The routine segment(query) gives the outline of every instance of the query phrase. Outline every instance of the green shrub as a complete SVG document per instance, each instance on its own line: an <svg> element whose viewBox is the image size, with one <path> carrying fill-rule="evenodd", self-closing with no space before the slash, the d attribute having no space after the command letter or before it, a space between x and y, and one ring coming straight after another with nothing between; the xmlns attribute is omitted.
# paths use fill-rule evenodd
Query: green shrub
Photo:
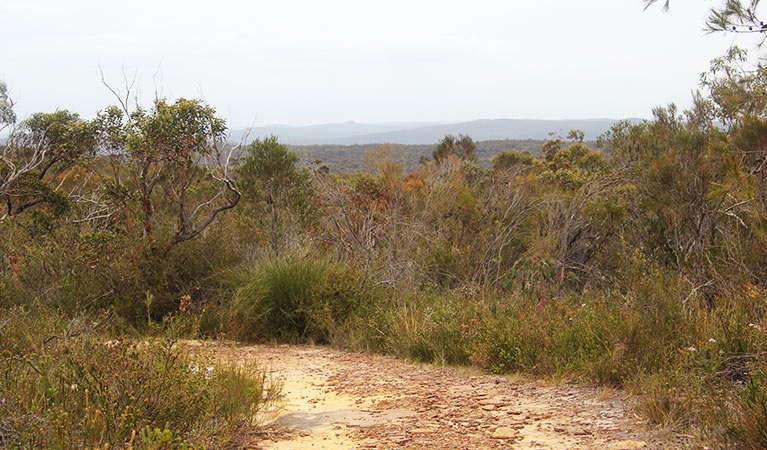
<svg viewBox="0 0 767 450"><path fill-rule="evenodd" d="M250 424L256 411L275 399L280 390L263 373L252 367L243 368L215 363L200 357L191 357L178 350L172 331L170 337L151 341L109 340L94 334L84 325L92 320L65 321L63 317L40 310L28 311L18 309L0 314L0 382L0 402L3 406L3 429L5 444L12 448L102 448L106 443L113 447L132 442L145 444L145 448L177 448L157 446L153 447L149 443L181 444L185 440L195 445L224 441L239 425ZM139 432L145 433L140 441L133 441Z"/></svg>
<svg viewBox="0 0 767 450"><path fill-rule="evenodd" d="M441 364L468 364L469 356L463 331L462 324L468 322L475 314L473 302L453 294L436 291L400 292L391 290L386 292L386 300L381 299L371 308L366 309L363 316L356 319L353 332L357 339L357 347L390 354L423 362L435 362Z"/></svg>
<svg viewBox="0 0 767 450"><path fill-rule="evenodd" d="M508 373L519 369L521 351L515 338L515 333L509 329L512 321L495 318L486 320L480 324L475 319L474 323L478 325L478 330L471 330L471 326L467 327L471 334L471 362L485 369L491 373L498 374Z"/></svg>
<svg viewBox="0 0 767 450"><path fill-rule="evenodd" d="M328 265L326 260L304 259L280 259L263 262L232 280L235 288L234 311L242 326L246 338L301 338L307 335L309 324L308 306L313 287L321 282Z"/></svg>
<svg viewBox="0 0 767 450"><path fill-rule="evenodd" d="M310 294L307 309L308 319L311 324L309 331L310 337L319 342L331 343L335 345L342 345L351 343L354 328L358 326L356 322L360 316L365 315L368 307L378 301L380 294L374 287L363 288L362 275L359 271L344 264L328 264L322 278L321 282L314 285Z"/></svg>
<svg viewBox="0 0 767 450"><path fill-rule="evenodd" d="M234 272L228 275L228 282L235 290L231 308L236 336L247 339L263 339L312 340L327 342L338 337L347 321L363 307L368 293L362 289L359 274L343 265L322 258L307 257L303 258L287 258L264 261L245 271Z"/></svg>

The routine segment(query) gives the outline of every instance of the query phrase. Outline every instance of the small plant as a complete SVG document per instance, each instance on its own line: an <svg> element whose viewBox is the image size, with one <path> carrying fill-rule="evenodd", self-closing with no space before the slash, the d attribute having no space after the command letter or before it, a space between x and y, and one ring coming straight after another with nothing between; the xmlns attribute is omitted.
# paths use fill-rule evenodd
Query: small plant
<svg viewBox="0 0 767 450"><path fill-rule="evenodd" d="M174 435L174 433L168 428L169 424L167 422L164 428L153 427L148 425L141 430L139 436L140 437L138 450L172 450L176 448L180 442L180 437Z"/></svg>
<svg viewBox="0 0 767 450"><path fill-rule="evenodd" d="M278 383L272 380L263 372L253 365L234 364L236 363L220 363L211 375L216 378L217 390L217 396L219 400L217 415L223 419L227 429L235 429L243 425L254 426L258 417L258 413L271 403L278 399L281 387Z"/></svg>
<svg viewBox="0 0 767 450"><path fill-rule="evenodd" d="M507 321L488 318L483 321L474 319L464 327L465 335L470 339L471 357L472 362L494 374L509 373L519 368L521 351L514 341L514 333L509 333Z"/></svg>

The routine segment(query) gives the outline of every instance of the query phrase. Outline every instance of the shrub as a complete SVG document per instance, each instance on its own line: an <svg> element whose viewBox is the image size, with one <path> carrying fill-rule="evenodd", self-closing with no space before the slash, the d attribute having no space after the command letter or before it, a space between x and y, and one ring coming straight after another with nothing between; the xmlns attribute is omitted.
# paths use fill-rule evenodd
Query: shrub
<svg viewBox="0 0 767 450"><path fill-rule="evenodd" d="M767 448L767 384L765 380L767 366L762 362L753 365L749 379L745 386L735 397L729 407L724 410L724 424L725 435L728 440L747 449L762 449Z"/></svg>
<svg viewBox="0 0 767 450"><path fill-rule="evenodd" d="M519 369L521 351L516 342L515 333L509 329L512 321L495 318L490 318L481 323L474 319L472 324L478 328L474 329L471 324L466 327L469 334L471 353L471 362L494 374L508 373Z"/></svg>
<svg viewBox="0 0 767 450"><path fill-rule="evenodd" d="M667 368L669 369L637 377L631 387L633 392L637 394L637 409L640 414L654 424L672 428L696 424L700 420L696 416L705 402L705 397L702 396L703 381L701 377L684 371Z"/></svg>
<svg viewBox="0 0 767 450"><path fill-rule="evenodd" d="M307 308L308 318L310 322L309 333L315 341L330 343L337 345L347 344L351 341L353 330L357 325L358 317L365 314L366 309L379 300L379 292L374 288L363 288L363 274L355 269L343 264L328 264L322 278L321 282L314 285L310 294Z"/></svg>
<svg viewBox="0 0 767 450"><path fill-rule="evenodd" d="M231 308L235 336L248 339L273 339L329 341L340 334L346 321L361 309L367 294L362 288L359 274L340 263L334 263L327 259L311 257L299 258L271 259L260 263L248 270L231 272L226 280L235 290Z"/></svg>
<svg viewBox="0 0 767 450"><path fill-rule="evenodd" d="M179 351L172 336L154 341L105 340L84 328L84 320L73 322L66 328L60 315L17 310L0 314L0 372L0 404L3 408L2 435L5 446L24 448L100 448L107 444L113 447L129 443L144 443L146 448L172 448L151 446L150 442L182 443L184 439L194 446L221 441L240 425L251 423L254 413L276 398L279 388L255 368L216 364L208 360L189 356Z"/></svg>

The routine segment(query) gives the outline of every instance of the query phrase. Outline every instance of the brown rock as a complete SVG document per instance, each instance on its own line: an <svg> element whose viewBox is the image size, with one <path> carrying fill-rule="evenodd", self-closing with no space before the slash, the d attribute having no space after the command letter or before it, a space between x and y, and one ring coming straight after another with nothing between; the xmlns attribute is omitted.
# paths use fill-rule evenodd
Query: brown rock
<svg viewBox="0 0 767 450"><path fill-rule="evenodd" d="M503 401L495 399L496 400L490 399L486 399L488 400L480 400L479 403L480 405L487 406L501 407L506 405L507 403Z"/></svg>
<svg viewBox="0 0 767 450"><path fill-rule="evenodd" d="M509 427L499 427L490 435L495 439L515 439L518 435L517 431Z"/></svg>

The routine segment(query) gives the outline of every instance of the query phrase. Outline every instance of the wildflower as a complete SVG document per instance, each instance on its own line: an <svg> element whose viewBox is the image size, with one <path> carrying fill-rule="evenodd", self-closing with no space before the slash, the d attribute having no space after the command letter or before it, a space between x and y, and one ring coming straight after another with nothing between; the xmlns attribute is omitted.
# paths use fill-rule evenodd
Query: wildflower
<svg viewBox="0 0 767 450"><path fill-rule="evenodd" d="M696 352L697 349L693 346L690 346L687 350L691 352Z"/></svg>
<svg viewBox="0 0 767 450"><path fill-rule="evenodd" d="M707 341L710 343L713 343L711 344L718 342L713 338L711 338Z"/></svg>

